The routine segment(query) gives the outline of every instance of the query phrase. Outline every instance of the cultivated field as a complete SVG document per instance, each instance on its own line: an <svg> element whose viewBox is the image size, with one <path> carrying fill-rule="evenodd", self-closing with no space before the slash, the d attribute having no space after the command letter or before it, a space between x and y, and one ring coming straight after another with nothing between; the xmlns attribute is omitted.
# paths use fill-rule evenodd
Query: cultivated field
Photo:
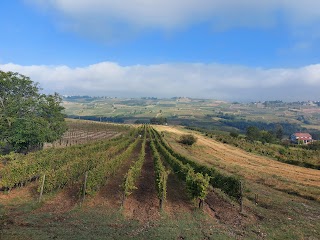
<svg viewBox="0 0 320 240"><path fill-rule="evenodd" d="M196 132L191 132L199 138L194 146L185 146L178 143L179 136L189 131L179 127L165 126L142 127L130 128L124 125L115 125L98 123L100 127L92 127L95 123L75 121L69 123L71 132L96 132L91 142L76 142L63 148L56 147L23 156L16 156L16 160L10 160L0 169L2 193L0 191L0 236L5 239L189 239L317 239L320 228L320 175L318 170L308 169L281 163L268 158L250 154L237 148L215 141ZM82 137L83 133L65 135ZM244 206L241 212L240 203Z"/></svg>

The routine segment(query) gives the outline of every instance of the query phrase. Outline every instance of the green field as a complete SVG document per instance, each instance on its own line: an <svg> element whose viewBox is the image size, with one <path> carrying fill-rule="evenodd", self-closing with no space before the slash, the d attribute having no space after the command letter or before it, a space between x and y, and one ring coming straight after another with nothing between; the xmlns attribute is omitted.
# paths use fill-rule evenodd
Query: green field
<svg viewBox="0 0 320 240"><path fill-rule="evenodd" d="M239 121L245 121L260 122L268 124L273 123L284 123L297 125L297 129L306 129L319 131L320 121L320 108L317 104L295 102L297 103L270 102L260 103L231 103L222 101L207 99L176 98L166 99L142 98L129 99L113 98L78 97L64 98L63 106L65 107L65 113L70 116L83 118L88 116L95 117L97 121L101 118L112 118L107 121L113 121L120 118L125 123L133 123L138 120L148 122L150 118L157 117L162 117L167 118L169 124L180 124L188 126L197 126L214 129L233 130L226 122Z"/></svg>

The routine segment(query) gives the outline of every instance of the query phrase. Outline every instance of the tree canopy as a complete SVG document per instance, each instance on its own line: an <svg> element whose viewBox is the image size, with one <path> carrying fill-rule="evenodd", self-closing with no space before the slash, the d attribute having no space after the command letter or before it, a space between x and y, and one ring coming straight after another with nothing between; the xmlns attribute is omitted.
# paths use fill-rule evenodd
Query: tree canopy
<svg viewBox="0 0 320 240"><path fill-rule="evenodd" d="M34 83L30 78L18 73L8 72L4 72L0 70L0 143L4 146L8 146L12 150L19 152L25 152L42 146L46 142L52 142L60 138L67 128L62 111L64 109L61 105L62 99L57 93L50 95L41 94L38 83Z"/></svg>

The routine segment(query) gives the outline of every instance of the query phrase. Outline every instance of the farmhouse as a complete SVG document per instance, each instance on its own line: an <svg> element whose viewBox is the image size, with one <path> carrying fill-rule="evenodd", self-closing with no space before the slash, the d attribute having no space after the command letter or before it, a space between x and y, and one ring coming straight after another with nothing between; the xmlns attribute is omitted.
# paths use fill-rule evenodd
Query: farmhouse
<svg viewBox="0 0 320 240"><path fill-rule="evenodd" d="M312 136L308 133L295 133L291 135L291 142L295 143L299 143L308 144L313 142Z"/></svg>

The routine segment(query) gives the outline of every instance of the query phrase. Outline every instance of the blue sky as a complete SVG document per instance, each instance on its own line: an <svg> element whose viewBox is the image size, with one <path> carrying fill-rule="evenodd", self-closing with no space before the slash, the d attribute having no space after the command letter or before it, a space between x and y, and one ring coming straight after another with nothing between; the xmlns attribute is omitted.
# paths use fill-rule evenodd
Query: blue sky
<svg viewBox="0 0 320 240"><path fill-rule="evenodd" d="M62 94L108 95L125 97L154 96L162 97L183 96L200 97L231 100L265 100L269 99L292 100L319 100L317 91L320 86L320 30L317 26L320 22L320 2L313 0L300 1L296 0L261 1L245 0L156 0L152 1L140 0L124 0L120 1L100 0L49 0L21 0L15 1L3 0L0 9L0 70L17 71L29 76L40 84L48 92L57 91ZM287 89L287 93L283 95L283 89Z"/></svg>

